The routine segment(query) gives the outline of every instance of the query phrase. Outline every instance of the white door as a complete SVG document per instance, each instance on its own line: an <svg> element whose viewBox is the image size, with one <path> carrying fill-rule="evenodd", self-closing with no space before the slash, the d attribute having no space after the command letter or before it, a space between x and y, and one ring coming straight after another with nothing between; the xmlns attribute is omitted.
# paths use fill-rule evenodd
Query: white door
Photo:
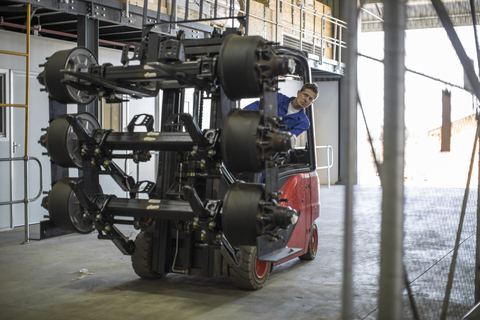
<svg viewBox="0 0 480 320"><path fill-rule="evenodd" d="M10 108L0 107L0 159L6 159L11 157L11 148L10 119ZM2 182L0 185L0 202L9 202L11 199L11 175L10 162L6 161L0 161L0 175ZM0 103L10 103L9 90L9 75L8 70L0 69ZM0 205L0 231L12 229L12 214L11 205Z"/></svg>
<svg viewBox="0 0 480 320"><path fill-rule="evenodd" d="M37 161L28 161L28 179L27 183L28 193L28 200L37 196L40 190L40 184L44 190L50 190L50 178L51 174L49 158L41 154L47 151L37 142L44 133L41 129L47 127L49 118L48 97L45 92L40 92L41 87L36 78L38 74L31 72L29 78L29 97L28 120L28 142L27 149L29 157L35 157L41 162L43 170L43 181L40 180L40 169ZM25 115L26 111L25 108L14 108L12 112L12 140L15 144L20 146L15 148L15 152L11 155L14 157L23 157L25 154L25 132L26 122ZM11 71L10 81L12 102L16 104L24 104L26 84L24 71ZM16 161L12 163L14 179L12 180L13 200L25 199L24 161ZM29 224L38 223L48 212L40 206L43 194L35 201L28 204ZM20 226L25 224L25 204L13 204L12 221L13 227Z"/></svg>

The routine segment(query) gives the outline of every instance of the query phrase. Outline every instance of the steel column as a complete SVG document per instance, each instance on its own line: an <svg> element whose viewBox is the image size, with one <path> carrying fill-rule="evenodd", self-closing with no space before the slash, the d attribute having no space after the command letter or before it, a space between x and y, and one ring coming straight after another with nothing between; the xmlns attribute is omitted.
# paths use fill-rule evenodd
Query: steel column
<svg viewBox="0 0 480 320"><path fill-rule="evenodd" d="M348 137L353 133L356 137L357 129L357 109L356 105L357 95L357 38L360 31L358 24L361 23L355 4L350 1L343 0L342 8L342 20L347 22L348 27L346 30L346 42L348 45L345 52L346 56L344 61L347 67L345 69L345 77L340 78L339 85L339 104L340 108L339 113L339 143L340 147L339 152L339 176L336 184L343 185L347 184L347 175L350 175L353 184L357 184L357 161L352 161L350 170L348 166L349 160L357 158L357 140ZM322 17L321 34L323 38L324 17ZM323 52L324 41L321 41L321 47L320 51ZM349 66L353 66L354 70L352 70ZM352 7L351 12L350 12L349 6ZM351 102L348 98L351 97ZM322 54L320 56L322 60Z"/></svg>
<svg viewBox="0 0 480 320"><path fill-rule="evenodd" d="M477 223L476 228L476 252L475 273L475 289L474 293L475 297L475 304L480 303L480 161L478 161L479 171L478 176L477 199L477 206L476 219ZM477 126L479 126L480 124L478 123L479 119L477 119ZM480 158L480 147L479 149L479 160Z"/></svg>
<svg viewBox="0 0 480 320"><path fill-rule="evenodd" d="M379 310L378 319L402 320L402 294L404 282L403 269L403 230L404 216L403 212L404 194L403 176L404 164L405 126L404 120L405 62L406 0L393 0L384 2L385 10L385 40L384 79L385 83L384 96L384 162L380 173L383 187L382 206L381 249L380 276Z"/></svg>
<svg viewBox="0 0 480 320"><path fill-rule="evenodd" d="M99 44L99 20L89 18L83 15L77 15L77 46L84 47L88 49L93 53L96 58L98 58ZM85 105L78 105L78 112L87 112L91 113L94 117L98 119L98 100L96 99L89 104Z"/></svg>
<svg viewBox="0 0 480 320"><path fill-rule="evenodd" d="M342 132L344 132L342 148L344 155L341 160L344 168L345 196L344 249L343 266L342 307L342 320L353 319L353 292L352 283L353 247L353 185L356 184L356 161L357 145L356 141L357 105L357 52L358 18L357 11L358 1L346 1L342 3L345 17L348 25L347 34L347 40L348 46L346 56L346 71L344 79L345 83L345 104L342 106L341 123Z"/></svg>

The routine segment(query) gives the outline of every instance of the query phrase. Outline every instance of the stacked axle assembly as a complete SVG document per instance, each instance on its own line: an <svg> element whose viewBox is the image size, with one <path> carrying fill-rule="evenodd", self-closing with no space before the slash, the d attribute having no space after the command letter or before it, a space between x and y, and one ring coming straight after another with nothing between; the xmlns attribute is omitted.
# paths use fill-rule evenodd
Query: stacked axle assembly
<svg viewBox="0 0 480 320"><path fill-rule="evenodd" d="M293 72L295 64L291 58L274 52L272 44L259 37L243 37L233 29L222 34L214 33L211 38L198 40L160 36L152 32L135 48L133 58L129 54L130 45L124 48L121 67L110 64L98 65L96 58L87 49L79 48L57 52L49 58L38 78L52 99L62 103L88 104L98 97L105 97L109 102L121 101L125 95L135 98L154 97L162 90L161 129L157 133L153 128L153 117L145 114L135 116L128 126L128 132L115 132L101 128L95 117L86 113L62 115L54 120L40 140L54 163L64 167L82 169L82 178L66 178L55 184L43 203L57 227L86 234L96 228L100 238L112 240L123 253L133 255L134 269L141 277L153 277L170 272L199 273L209 276L216 274L221 267L214 266L215 252L220 252L227 263L239 266L242 258L241 246L255 246L260 260L273 261L284 259L297 251L285 248L300 213L285 205L278 188L278 168L295 144L294 135L281 129L275 108L262 108L258 111L237 110L235 101L242 98L259 98L271 105L276 104L277 76ZM114 161L118 158L130 158L137 162L151 161L151 151L159 151L158 176L152 181L138 181L124 172ZM186 87L208 95L211 101L210 128L201 130L200 119L202 111L198 102L192 114L185 113L181 97ZM103 191L98 182L99 174L109 174L122 190L130 193L130 198L120 198ZM124 236L115 225L130 223L142 232L135 243ZM265 171L265 184L239 180L239 176L246 173L253 177ZM138 267L135 262L142 257L147 258L146 267ZM138 199L137 193L147 193L147 199ZM119 150L132 152L123 155L113 152ZM139 126L146 129L140 133Z"/></svg>

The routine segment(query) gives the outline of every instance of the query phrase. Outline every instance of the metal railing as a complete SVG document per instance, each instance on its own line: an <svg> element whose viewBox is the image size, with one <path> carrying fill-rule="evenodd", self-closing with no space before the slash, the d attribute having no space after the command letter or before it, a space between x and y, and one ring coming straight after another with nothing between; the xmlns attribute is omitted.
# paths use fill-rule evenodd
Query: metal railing
<svg viewBox="0 0 480 320"><path fill-rule="evenodd" d="M29 236L28 213L28 181L26 180L28 175L28 169L27 160L34 157L28 157L28 135L29 121L28 123L29 115L29 95L30 55L30 41L31 19L31 4L27 4L26 9L26 30L28 30L26 33L26 48L25 53L21 52L16 52L0 50L0 54L5 54L10 55L21 56L25 57L26 81L25 100L25 104L0 103L0 107L9 107L24 108L25 112L25 156L19 159L25 160L25 187L25 206L25 244L29 243ZM16 160L10 160L13 159L18 159L16 158L8 158L8 161L18 161ZM39 159L34 158L37 162Z"/></svg>
<svg viewBox="0 0 480 320"><path fill-rule="evenodd" d="M330 170L333 165L333 147L329 145L325 145L323 146L316 146L316 149L327 149L327 154L326 152L327 160L327 165L325 166L317 166L316 168L317 170L322 169L327 169L327 180L328 188L330 188Z"/></svg>
<svg viewBox="0 0 480 320"><path fill-rule="evenodd" d="M43 187L42 183L43 179L43 168L41 163L39 159L35 157L25 156L24 157L4 158L0 158L0 162L4 162L7 161L11 162L16 161L24 161L24 199L0 202L0 206L5 205L24 203L25 207L24 209L25 221L25 244L30 242L29 239L29 218L28 203L37 200L41 195L43 191ZM36 161L39 166L40 179L39 180L39 192L34 198L28 199L28 160L32 160Z"/></svg>
<svg viewBox="0 0 480 320"><path fill-rule="evenodd" d="M160 14L162 7L171 18L170 21L185 25L192 22L198 22L224 29L228 27L239 27L243 29L246 35L258 35L268 40L296 48L314 55L310 58L321 64L328 63L342 69L342 54L346 48L346 41L342 39L346 33L347 23L334 17L323 9L301 4L297 5L285 0L268 1L266 5L250 0L237 1L229 0L201 0L197 1L189 0L180 1L176 0L158 0L157 21L160 21ZM238 17L244 18L246 22L243 26L237 21ZM194 16L194 20L188 19L190 15ZM327 58L326 50L331 50ZM148 1L144 0L143 9ZM126 6L128 16L128 0ZM167 9L167 3L171 5ZM179 16L177 10L181 13Z"/></svg>
<svg viewBox="0 0 480 320"><path fill-rule="evenodd" d="M283 45L288 45L318 56L319 61L322 65L326 46L330 47L332 50L330 59L337 62L338 67L341 67L342 56L342 52L346 47L346 43L343 39L343 35L347 27L345 22L330 15L304 5L296 5L283 0L277 0L276 4L273 3L272 14L270 20L264 9L263 16L256 15L256 12L246 12L238 9L238 13L247 15L251 18L261 21L263 24L263 34L258 34L269 40L283 43ZM272 26L274 35L271 39L267 31L267 25ZM291 21L285 20L286 12L291 12ZM331 33L327 33L325 29L327 23L331 29ZM246 33L250 35L251 31Z"/></svg>

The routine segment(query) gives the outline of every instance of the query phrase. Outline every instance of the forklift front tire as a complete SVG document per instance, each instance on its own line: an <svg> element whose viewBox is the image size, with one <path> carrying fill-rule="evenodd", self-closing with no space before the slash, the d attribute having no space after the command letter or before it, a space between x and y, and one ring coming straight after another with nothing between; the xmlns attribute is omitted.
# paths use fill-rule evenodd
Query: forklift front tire
<svg viewBox="0 0 480 320"><path fill-rule="evenodd" d="M135 242L135 250L131 256L133 269L138 276L145 279L158 279L162 277L162 274L157 273L152 270L153 252L153 234L144 232L140 232L137 236Z"/></svg>
<svg viewBox="0 0 480 320"><path fill-rule="evenodd" d="M257 290L262 288L266 283L272 269L272 262L259 261L257 258L257 248L254 246L241 246L240 248L242 252L242 260L239 266L230 265L230 276L234 285L240 288L252 290Z"/></svg>

